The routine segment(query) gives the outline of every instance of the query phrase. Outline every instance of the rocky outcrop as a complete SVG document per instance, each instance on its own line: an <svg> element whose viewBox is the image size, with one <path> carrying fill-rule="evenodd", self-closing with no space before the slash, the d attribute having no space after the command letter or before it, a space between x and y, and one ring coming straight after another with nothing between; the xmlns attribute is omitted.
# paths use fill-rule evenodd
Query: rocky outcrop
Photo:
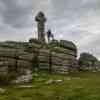
<svg viewBox="0 0 100 100"><path fill-rule="evenodd" d="M100 71L100 61L96 61L98 62L95 62L95 69L98 71Z"/></svg>
<svg viewBox="0 0 100 100"><path fill-rule="evenodd" d="M49 49L41 49L39 50L38 59L39 69L42 70L49 70L49 53L50 53Z"/></svg>
<svg viewBox="0 0 100 100"><path fill-rule="evenodd" d="M100 62L98 61L97 61L93 64L92 62L88 62L88 64L84 64L80 65L80 70L83 71L90 71L95 72L96 71L100 71Z"/></svg>
<svg viewBox="0 0 100 100"><path fill-rule="evenodd" d="M71 42L70 42L63 40L59 41L61 42L53 41L51 44L51 48L52 46L51 51L51 56L52 70L57 73L67 73L73 70L70 69L72 68L70 67L74 67L74 66L72 62L74 61L75 62L76 61L77 49L75 45Z"/></svg>
<svg viewBox="0 0 100 100"><path fill-rule="evenodd" d="M21 75L25 75L27 74L27 70L33 71L32 70L32 61L34 57L34 54L32 53L26 52L26 51L28 44L29 43L24 43L18 42L20 43L16 42L4 42L0 43L0 75L8 75L12 74L10 75L14 74L18 77L20 76L21 78Z"/></svg>
<svg viewBox="0 0 100 100"><path fill-rule="evenodd" d="M44 44L40 42L39 41L31 38L29 42L14 42L10 41L2 42L0 44L0 74L8 74L13 72L16 73L16 74L18 78L17 82L25 80L26 81L28 80L27 77L30 76L28 72L30 72L31 75L33 70L34 72L34 69L51 71L57 73L67 73L73 69L77 69L72 67L74 67L73 61L74 63L76 61L77 49L75 45L71 42L65 41L58 42L52 41L52 43L48 44Z"/></svg>
<svg viewBox="0 0 100 100"><path fill-rule="evenodd" d="M92 72L96 71L100 71L100 63L98 59L96 57L89 53L81 53L80 56L79 61L78 59L79 63L79 69L82 71L94 71Z"/></svg>

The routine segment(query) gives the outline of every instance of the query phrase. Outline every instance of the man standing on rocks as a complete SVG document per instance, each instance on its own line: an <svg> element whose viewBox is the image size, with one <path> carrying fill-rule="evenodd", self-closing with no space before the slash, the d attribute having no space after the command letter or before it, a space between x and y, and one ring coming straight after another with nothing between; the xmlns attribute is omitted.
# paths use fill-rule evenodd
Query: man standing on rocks
<svg viewBox="0 0 100 100"><path fill-rule="evenodd" d="M52 30L48 30L47 34L48 42L50 42L51 37L53 41L54 40L54 36L51 31Z"/></svg>

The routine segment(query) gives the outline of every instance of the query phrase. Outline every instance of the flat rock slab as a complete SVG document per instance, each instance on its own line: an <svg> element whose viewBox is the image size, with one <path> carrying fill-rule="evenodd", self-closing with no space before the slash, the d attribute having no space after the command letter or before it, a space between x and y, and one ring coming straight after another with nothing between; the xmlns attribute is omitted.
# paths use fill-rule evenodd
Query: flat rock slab
<svg viewBox="0 0 100 100"><path fill-rule="evenodd" d="M58 83L62 83L64 81L62 80L51 80L53 79L49 80L44 84L49 84Z"/></svg>
<svg viewBox="0 0 100 100"><path fill-rule="evenodd" d="M20 85L18 86L14 87L16 88L33 88L33 86L31 85Z"/></svg>
<svg viewBox="0 0 100 100"><path fill-rule="evenodd" d="M0 88L0 93L5 93L6 90L2 88Z"/></svg>

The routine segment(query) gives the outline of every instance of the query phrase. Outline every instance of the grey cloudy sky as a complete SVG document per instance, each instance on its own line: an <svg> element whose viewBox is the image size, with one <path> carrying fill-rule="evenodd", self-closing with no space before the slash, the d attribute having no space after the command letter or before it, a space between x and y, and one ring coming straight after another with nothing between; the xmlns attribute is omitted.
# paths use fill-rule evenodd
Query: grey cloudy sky
<svg viewBox="0 0 100 100"><path fill-rule="evenodd" d="M43 10L46 15L46 16L48 19L46 25L46 29L51 28L54 34L57 39L65 39L73 41L78 47L79 52L88 52L93 53L96 57L100 58L100 14L100 0L0 0L0 39L1 41L6 40L12 40L25 41L29 39L31 37L35 35L36 31L36 23L34 20L34 18L38 11Z"/></svg>

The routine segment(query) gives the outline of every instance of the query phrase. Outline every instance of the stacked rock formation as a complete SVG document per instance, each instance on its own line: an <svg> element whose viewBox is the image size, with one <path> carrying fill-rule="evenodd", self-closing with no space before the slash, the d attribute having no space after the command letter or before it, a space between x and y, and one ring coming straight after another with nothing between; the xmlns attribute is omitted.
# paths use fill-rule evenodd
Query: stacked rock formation
<svg viewBox="0 0 100 100"><path fill-rule="evenodd" d="M95 62L95 67L96 71L100 71L100 61L96 61L98 62Z"/></svg>
<svg viewBox="0 0 100 100"><path fill-rule="evenodd" d="M44 49L40 49L39 52L38 59L39 65L39 69L42 70L49 70L49 50L47 49L48 50Z"/></svg>
<svg viewBox="0 0 100 100"><path fill-rule="evenodd" d="M79 61L79 67L81 68L78 68L82 71L100 71L100 63L98 59L93 55L89 53L88 53L84 52L86 53L82 53L81 52L80 57L78 61Z"/></svg>
<svg viewBox="0 0 100 100"><path fill-rule="evenodd" d="M63 73L67 73L71 71L72 71L73 68L71 67L75 67L73 64L75 61L76 63L76 59L77 51L76 46L71 42L62 40L59 42L55 41L52 43L50 44L53 45L51 49L51 57L52 69L54 72ZM75 69L77 68L74 68Z"/></svg>
<svg viewBox="0 0 100 100"><path fill-rule="evenodd" d="M0 74L5 75L14 74L18 76L25 75L26 75L28 70L28 72L31 71L32 71L32 61L34 57L34 54L32 53L26 52L26 49L28 45L28 43L14 42L9 41L7 42L1 42L0 45Z"/></svg>
<svg viewBox="0 0 100 100"><path fill-rule="evenodd" d="M96 71L100 71L100 62L98 61L96 61L93 65L92 62L88 62L88 64L83 64L80 66L79 66L81 71L90 71L95 72Z"/></svg>
<svg viewBox="0 0 100 100"><path fill-rule="evenodd" d="M39 41L35 39L30 39L30 41L28 42L11 42L13 41L1 42L0 45L0 74L9 74L14 73L18 75L23 77L17 79L20 80L28 80L26 79L22 79L26 77L24 76L28 74L29 77L29 73L32 74L32 70L34 73L34 69L43 70L51 71L57 73L67 73L73 69L74 67L73 62L76 61L76 57L77 53L76 47L72 42L64 41L57 42L57 45L54 41L49 44L43 44ZM66 45L69 44L68 46ZM64 43L66 44L63 44Z"/></svg>

